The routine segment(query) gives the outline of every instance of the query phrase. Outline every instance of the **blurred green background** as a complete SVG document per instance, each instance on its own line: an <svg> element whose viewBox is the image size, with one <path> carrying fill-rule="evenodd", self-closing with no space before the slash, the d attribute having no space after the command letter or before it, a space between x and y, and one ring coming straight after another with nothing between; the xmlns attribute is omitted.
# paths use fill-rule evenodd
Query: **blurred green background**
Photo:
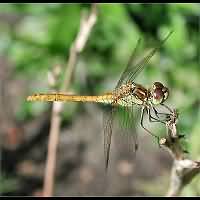
<svg viewBox="0 0 200 200"><path fill-rule="evenodd" d="M50 118L50 103L31 103L25 101L27 95L38 92L51 92L48 82L48 74L57 64L64 70L69 53L70 47L78 32L82 12L89 12L90 4L0 4L0 77L1 97L0 102L1 146L0 193L4 195L39 195L42 187ZM174 32L156 55L150 60L147 68L139 76L135 81L148 87L155 81L162 81L170 90L170 96L167 104L179 110L179 129L187 137L189 155L196 160L200 158L200 37L200 4L99 4L97 22L92 31L85 48L79 58L70 88L71 93L93 95L112 90L120 76L138 39L142 37L142 49L153 46L166 36L169 31L174 30ZM62 126L61 141L58 153L57 172L55 187L55 195L164 195L167 190L172 159L156 146L151 146L152 141L144 136L140 141L142 150L145 143L147 148L139 160L135 171L129 176L118 173L117 169L112 171L109 180L106 184L98 178L104 174L101 126L101 106L86 104L70 103L65 105ZM200 179L197 177L182 191L182 195L190 195L195 196L200 195ZM130 162L123 159L121 152L119 159L126 170L130 168ZM152 153L152 168L144 166L148 159L148 152ZM158 169L158 174L153 173L155 165ZM63 75L59 80L58 85L62 83ZM81 127L81 124L86 126L84 131ZM136 174L140 167L140 176ZM94 157L99 160L91 161ZM137 131L142 132L139 126ZM161 131L157 126L155 130ZM126 176L122 180L120 176ZM98 120L96 125L94 119Z"/></svg>

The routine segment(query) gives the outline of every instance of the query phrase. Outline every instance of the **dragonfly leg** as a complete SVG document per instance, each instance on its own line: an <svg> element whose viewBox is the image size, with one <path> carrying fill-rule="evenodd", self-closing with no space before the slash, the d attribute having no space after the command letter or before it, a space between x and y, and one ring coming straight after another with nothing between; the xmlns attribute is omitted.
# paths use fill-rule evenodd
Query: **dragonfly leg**
<svg viewBox="0 0 200 200"><path fill-rule="evenodd" d="M146 108L147 107L142 107L141 115L140 124L143 129L151 135L156 138L159 145L160 146L159 140L161 139L159 137L155 135L150 131L146 128L144 127L143 122L144 116L144 112Z"/></svg>
<svg viewBox="0 0 200 200"><path fill-rule="evenodd" d="M170 119L170 115L172 114L168 113L161 113L157 111L153 106L152 108L156 116L161 122L165 124L165 122L169 120ZM164 121L163 119L162 121L160 118L161 115L165 117ZM159 117L159 115L160 115L160 116Z"/></svg>
<svg viewBox="0 0 200 200"><path fill-rule="evenodd" d="M173 115L170 113L161 113L157 111L154 107L152 107L155 114L158 118L160 118L159 115L162 115L166 117L166 119L164 120L159 120L162 121L164 123L168 120L170 119L170 115Z"/></svg>
<svg viewBox="0 0 200 200"><path fill-rule="evenodd" d="M173 110L163 103L159 104L161 105L170 111L170 115L172 115L173 111Z"/></svg>
<svg viewBox="0 0 200 200"><path fill-rule="evenodd" d="M149 108L147 108L147 112L149 117L149 121L152 122L158 122L166 124L165 123L165 122L159 119L160 118L156 115L157 118L156 118L151 115L151 112Z"/></svg>

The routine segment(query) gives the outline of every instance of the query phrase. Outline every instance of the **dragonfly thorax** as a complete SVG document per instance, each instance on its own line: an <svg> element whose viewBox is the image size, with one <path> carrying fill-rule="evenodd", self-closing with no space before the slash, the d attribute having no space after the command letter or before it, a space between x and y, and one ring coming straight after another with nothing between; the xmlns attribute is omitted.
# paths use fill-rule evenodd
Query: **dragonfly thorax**
<svg viewBox="0 0 200 200"><path fill-rule="evenodd" d="M128 83L128 84L121 86L119 90L118 91L118 95L119 93L117 100L117 104L121 105L122 106L132 106L136 104L139 105L145 105L148 100L148 90L141 85L134 83Z"/></svg>

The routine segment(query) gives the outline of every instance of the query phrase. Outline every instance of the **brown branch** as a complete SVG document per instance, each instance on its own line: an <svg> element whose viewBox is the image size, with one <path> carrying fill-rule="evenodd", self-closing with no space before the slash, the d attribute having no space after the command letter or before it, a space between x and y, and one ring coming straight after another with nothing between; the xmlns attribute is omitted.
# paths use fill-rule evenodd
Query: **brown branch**
<svg viewBox="0 0 200 200"><path fill-rule="evenodd" d="M170 153L174 160L171 172L170 184L166 196L178 196L185 185L189 184L196 175L200 173L200 161L194 161L186 157L188 157L185 152L181 144L181 140L184 139L184 136L178 133L177 128L178 115L176 110L174 110L172 115L170 119L166 124L167 131L167 135L164 139L163 137L160 141L160 144L164 146Z"/></svg>
<svg viewBox="0 0 200 200"><path fill-rule="evenodd" d="M44 196L52 196L53 192L54 184L54 180L56 157L56 153L59 135L60 131L61 119L61 115L60 115L62 111L63 105L61 102L54 102L53 105L52 109L51 122L50 132L48 146L48 152L46 164L43 193ZM91 10L88 16L83 16L81 20L79 32L74 42L71 46L68 61L65 72L65 78L63 82L63 86L61 88L62 92L66 92L69 87L77 60L78 56L82 51L85 46L90 34L92 29L95 24L97 17L97 11L96 4L92 4Z"/></svg>

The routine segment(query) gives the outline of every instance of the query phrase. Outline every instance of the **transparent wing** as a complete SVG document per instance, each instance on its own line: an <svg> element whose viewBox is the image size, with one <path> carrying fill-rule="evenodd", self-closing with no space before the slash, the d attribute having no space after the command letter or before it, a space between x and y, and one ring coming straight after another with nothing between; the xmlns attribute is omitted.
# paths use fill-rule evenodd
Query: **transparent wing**
<svg viewBox="0 0 200 200"><path fill-rule="evenodd" d="M135 154L138 148L138 139L136 129L136 119L137 109L134 104L130 107L119 107L116 112L117 112L117 122L116 124L118 125L120 132L121 133L117 136L119 137L118 142L122 142L121 141L125 144L129 151Z"/></svg>
<svg viewBox="0 0 200 200"><path fill-rule="evenodd" d="M107 171L109 161L110 149L111 145L112 133L113 129L113 125L114 115L116 111L116 107L115 107L112 105L108 105L105 107L108 109L103 112L103 119L104 135L104 150L105 166L105 167Z"/></svg>
<svg viewBox="0 0 200 200"><path fill-rule="evenodd" d="M137 51L138 51L141 40L142 39L139 39L136 45L136 46L133 51L132 55L131 55L126 67L119 80L117 84L115 89L119 87L124 83L130 82L130 81L132 82L136 77L144 68L147 64L151 58L160 48L164 43L170 36L173 32L174 31L170 31L166 37L154 48L150 50L147 54L140 59L137 59Z"/></svg>
<svg viewBox="0 0 200 200"><path fill-rule="evenodd" d="M130 107L122 107L111 105L110 106L106 106L108 110L105 110L103 114L104 130L104 150L105 166L106 170L107 170L109 162L112 136L113 129L116 128L121 133L117 135L118 141L116 145L119 146L124 145L129 151L130 152L136 153L136 152L138 148L138 143L137 134L135 128L136 121L135 120L135 113L136 109L134 109L134 105Z"/></svg>
<svg viewBox="0 0 200 200"><path fill-rule="evenodd" d="M141 42L141 38L139 39L138 40L136 44L136 46L133 51L130 57L125 69L120 78L116 86L116 88L120 87L122 84L126 79L130 73L133 69L134 67L132 65L134 60L136 59L137 53L138 50Z"/></svg>

